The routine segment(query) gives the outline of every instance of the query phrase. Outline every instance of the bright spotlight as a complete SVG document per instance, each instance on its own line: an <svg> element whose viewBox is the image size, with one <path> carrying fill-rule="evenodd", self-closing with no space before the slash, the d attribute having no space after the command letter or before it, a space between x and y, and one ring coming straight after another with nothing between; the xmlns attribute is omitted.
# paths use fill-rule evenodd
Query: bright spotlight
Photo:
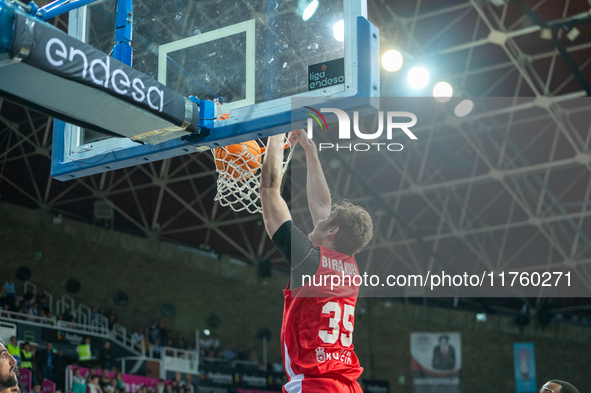
<svg viewBox="0 0 591 393"><path fill-rule="evenodd" d="M476 316L476 321L479 322L486 322L487 320L487 314L485 313L477 313Z"/></svg>
<svg viewBox="0 0 591 393"><path fill-rule="evenodd" d="M469 114L472 110L474 105L472 101L468 99L462 101L458 104L454 110L454 113L459 117L463 117Z"/></svg>
<svg viewBox="0 0 591 393"><path fill-rule="evenodd" d="M333 27L333 35L336 40L343 43L345 34L344 29L344 20L340 20L340 21L336 23Z"/></svg>
<svg viewBox="0 0 591 393"><path fill-rule="evenodd" d="M399 51L395 50L390 50L385 52L382 58L382 64L384 68L388 71L393 72L398 71L402 67L403 63L403 56Z"/></svg>
<svg viewBox="0 0 591 393"><path fill-rule="evenodd" d="M447 102L451 98L453 94L453 90L451 85L449 83L445 82L439 82L434 86L433 91L433 96L437 101L442 102Z"/></svg>
<svg viewBox="0 0 591 393"><path fill-rule="evenodd" d="M409 71L408 76L408 81L412 88L416 89L420 89L424 87L428 84L429 80L429 73L425 68L421 67L414 67Z"/></svg>
<svg viewBox="0 0 591 393"><path fill-rule="evenodd" d="M305 9L303 13L302 17L304 21L308 21L314 14L316 11L319 4L318 0L313 0Z"/></svg>
<svg viewBox="0 0 591 393"><path fill-rule="evenodd" d="M209 336L210 334L210 330L208 329L204 329L203 332L205 335L205 336Z"/></svg>

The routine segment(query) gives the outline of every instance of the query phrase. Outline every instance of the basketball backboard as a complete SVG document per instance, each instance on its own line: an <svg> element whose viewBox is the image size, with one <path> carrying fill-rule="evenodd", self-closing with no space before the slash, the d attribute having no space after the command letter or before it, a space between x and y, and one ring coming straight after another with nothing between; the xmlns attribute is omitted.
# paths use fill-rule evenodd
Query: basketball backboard
<svg viewBox="0 0 591 393"><path fill-rule="evenodd" d="M155 145L142 145L125 138L118 138L58 122L54 128L54 152L51 176L64 180L221 146L290 131L292 97L310 97L309 105L325 97L379 97L379 61L377 29L367 21L366 0L246 0L231 2L220 0L199 1L181 0L166 2L151 0L138 0L133 3L132 67L184 95L219 102L218 113L222 118L216 120L208 135L171 140ZM69 33L109 55L113 48L117 0L103 0L71 12Z"/></svg>

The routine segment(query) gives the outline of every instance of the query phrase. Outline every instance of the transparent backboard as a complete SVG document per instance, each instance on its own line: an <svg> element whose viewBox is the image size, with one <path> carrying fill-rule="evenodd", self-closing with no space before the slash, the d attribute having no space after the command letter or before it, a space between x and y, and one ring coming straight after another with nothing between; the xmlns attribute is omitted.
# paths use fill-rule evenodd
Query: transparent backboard
<svg viewBox="0 0 591 393"><path fill-rule="evenodd" d="M204 148L218 146L207 142L226 137L235 130L253 130L244 126L260 118L263 122L278 114L288 115L282 122L289 127L292 97L310 97L312 105L314 98L355 96L358 92L358 45L357 18L366 16L366 0L246 0L242 1L210 0L205 1L183 0L166 1L152 0L133 0L132 67L187 97L219 101L218 114L224 116L215 122L214 128L204 142ZM107 54L113 54L117 0L102 0L70 13L70 34ZM119 138L67 125L63 127L64 137L64 156L62 162L78 161L138 146L126 138ZM256 137L267 136L264 125L257 127L264 131ZM377 41L377 29L372 38Z"/></svg>

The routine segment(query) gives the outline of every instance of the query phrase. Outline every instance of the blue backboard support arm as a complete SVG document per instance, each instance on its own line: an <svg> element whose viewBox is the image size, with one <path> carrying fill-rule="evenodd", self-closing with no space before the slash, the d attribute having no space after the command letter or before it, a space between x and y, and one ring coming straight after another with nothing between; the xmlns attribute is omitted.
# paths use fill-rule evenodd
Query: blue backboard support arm
<svg viewBox="0 0 591 393"><path fill-rule="evenodd" d="M113 57L118 60L130 66L132 65L132 60L133 50L131 45L132 35L133 12L132 9L132 0L118 0L117 3L116 24L115 29L115 44L113 50Z"/></svg>

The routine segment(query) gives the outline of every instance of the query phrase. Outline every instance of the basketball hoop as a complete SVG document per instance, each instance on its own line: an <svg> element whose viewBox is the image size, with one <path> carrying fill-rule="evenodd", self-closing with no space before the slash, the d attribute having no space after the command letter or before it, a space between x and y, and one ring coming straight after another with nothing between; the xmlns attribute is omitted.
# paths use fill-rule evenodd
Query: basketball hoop
<svg viewBox="0 0 591 393"><path fill-rule="evenodd" d="M259 191L261 170L266 150L265 144L261 139L240 144L243 148L238 145L231 145L212 150L218 175L217 184L217 193L214 199L223 206L227 206L237 212L245 210L252 214L262 213ZM293 148L298 141L294 142L287 136L285 140L282 175L286 172L293 153ZM253 151L252 146L253 142L259 145L260 151Z"/></svg>

